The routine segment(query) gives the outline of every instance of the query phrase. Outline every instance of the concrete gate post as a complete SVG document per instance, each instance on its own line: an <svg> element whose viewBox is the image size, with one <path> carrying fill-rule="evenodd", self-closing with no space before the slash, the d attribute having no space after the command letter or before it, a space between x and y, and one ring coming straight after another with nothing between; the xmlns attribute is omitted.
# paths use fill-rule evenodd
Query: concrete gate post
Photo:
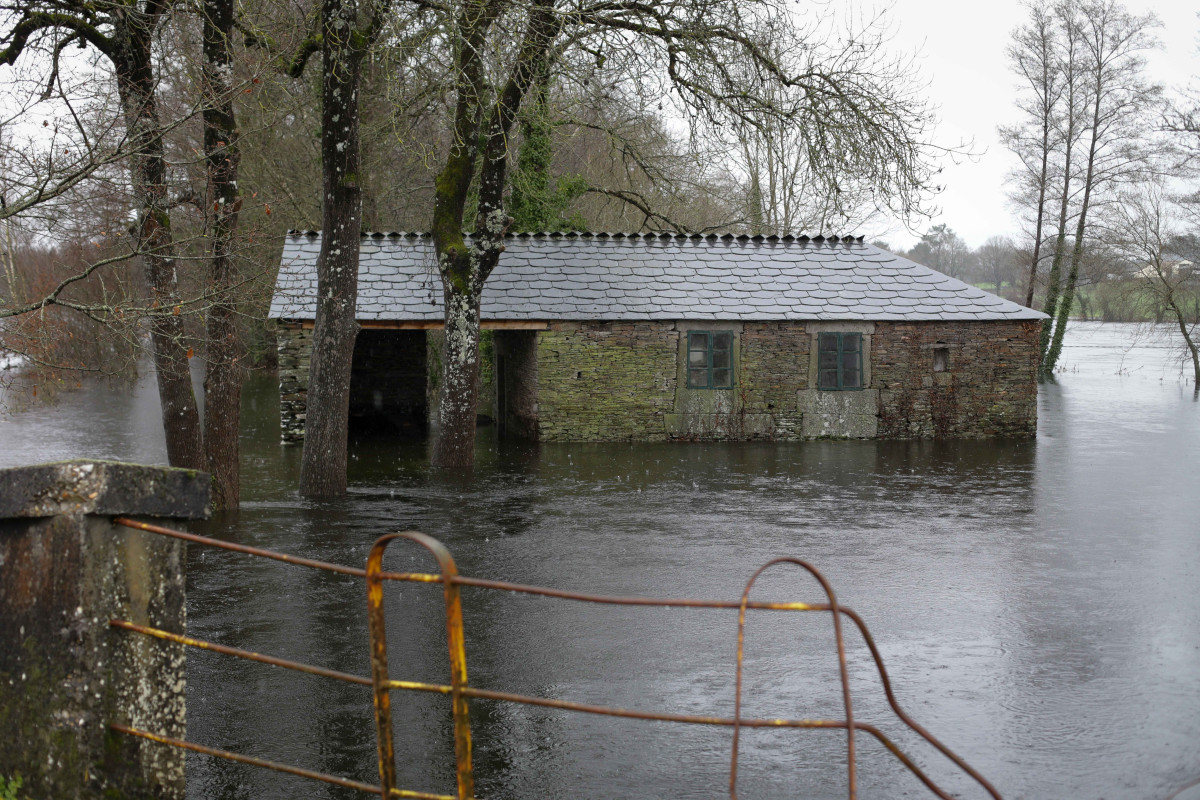
<svg viewBox="0 0 1200 800"><path fill-rule="evenodd" d="M20 796L36 800L98 798L184 798L184 752L109 730L113 722L176 738L185 738L184 647L108 626L116 618L183 634L185 625L184 542L111 524L116 515L164 519L196 519L208 515L209 475L193 471L110 462L82 460L0 470L0 777L24 779Z"/></svg>

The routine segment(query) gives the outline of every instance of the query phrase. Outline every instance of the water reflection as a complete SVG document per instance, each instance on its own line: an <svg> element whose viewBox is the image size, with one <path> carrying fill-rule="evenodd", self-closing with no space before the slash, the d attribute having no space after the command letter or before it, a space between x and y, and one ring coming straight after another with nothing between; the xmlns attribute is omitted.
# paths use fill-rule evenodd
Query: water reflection
<svg viewBox="0 0 1200 800"><path fill-rule="evenodd" d="M445 541L466 574L598 592L733 598L756 566L778 554L796 554L822 566L845 602L867 617L893 672L902 703L1012 797L1160 798L1200 774L1200 620L1197 461L1200 451L1200 411L1164 349L1128 346L1121 327L1079 326L1069 334L1064 373L1041 391L1037 442L815 442L792 445L533 445L495 441L485 429L473 482L454 482L428 470L428 443L359 442L352 452L350 497L316 504L295 496L300 451L279 447L273 384L261 379L245 392L245 508L196 528L213 535L343 563L360 563L381 532L417 527ZM468 590L465 596L471 678L478 686L687 713L732 713L735 617L727 613L598 608ZM727 779L729 732L566 715L560 712L480 702L473 706L480 796L490 798L636 798L720 796ZM369 691L196 652L189 662L190 737L202 742L372 781L374 777ZM358 581L192 548L189 557L189 623L197 636L367 675L364 590ZM129 394L94 388L66 397L59 408L0 422L4 463L26 463L77 455L157 460L162 449L151 385ZM827 618L760 614L748 625L747 713L810 716L840 713ZM745 739L739 787L744 796L844 797L843 738L822 732L755 732ZM388 587L389 639L395 677L443 681L448 677L437 588ZM396 694L402 786L444 792L453 788L450 724L445 698ZM196 757L188 765L191 797L351 797L339 790ZM877 746L864 740L859 764L864 797L921 796L920 787ZM865 653L854 647L851 668L859 712L865 720L888 720ZM967 798L978 794L937 756L893 724L882 725L940 779ZM813 582L784 569L764 576L757 597L817 598ZM397 544L387 563L397 569L431 569L419 548Z"/></svg>

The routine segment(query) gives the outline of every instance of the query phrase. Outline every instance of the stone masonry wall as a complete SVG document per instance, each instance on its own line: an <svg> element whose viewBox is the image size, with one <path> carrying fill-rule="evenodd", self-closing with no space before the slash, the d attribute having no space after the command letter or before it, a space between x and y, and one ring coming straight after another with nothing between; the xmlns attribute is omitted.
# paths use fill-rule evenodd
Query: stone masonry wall
<svg viewBox="0 0 1200 800"><path fill-rule="evenodd" d="M1037 416L1037 371L1039 321L1017 322L877 323L873 344L873 384L879 389L879 437L891 439L1020 437L1036 435ZM934 372L935 349L945 348L946 370Z"/></svg>
<svg viewBox="0 0 1200 800"><path fill-rule="evenodd" d="M509 411L521 407L517 418L508 420L513 434L553 441L661 441L669 439L670 421L687 415L688 409L677 407L679 378L681 322L558 323L536 334L536 360L517 338L500 346L507 354ZM867 401L877 396L878 437L890 439L1019 437L1036 435L1036 381L1038 322L877 322L869 346L869 387L853 399ZM812 334L803 322L744 322L739 336L730 424L707 425L705 438L793 440L821 427L803 424L805 411L813 413L810 373ZM278 334L282 440L287 444L303 441L312 330L280 326ZM946 369L934 371L936 350L943 349ZM836 435L872 435L872 430ZM536 385L536 398L526 395Z"/></svg>
<svg viewBox="0 0 1200 800"><path fill-rule="evenodd" d="M1038 322L873 322L873 334L864 337L868 360L864 371L870 382L861 392L818 392L811 377L813 330L801 322L743 322L737 345L736 383L727 423L707 424L699 434L687 427L690 409L679 407L679 381L680 337L687 324L670 322L610 323L561 323L538 335L538 438L550 441L659 441L669 438L713 438L790 440L813 436L874 436L881 438L969 438L1033 436L1036 432L1036 378ZM848 424L821 416L804 425L804 415L840 405L815 401L854 400L852 411L868 414L870 425ZM944 371L935 370L935 350L945 359ZM836 328L837 324L821 323L820 331Z"/></svg>
<svg viewBox="0 0 1200 800"><path fill-rule="evenodd" d="M276 330L280 395L281 440L285 444L301 444L304 438L308 385L312 346L312 329L280 324Z"/></svg>
<svg viewBox="0 0 1200 800"><path fill-rule="evenodd" d="M538 333L538 423L541 439L548 441L661 441L666 439L664 415L674 410L678 335L673 322L567 323L554 323L549 330Z"/></svg>
<svg viewBox="0 0 1200 800"><path fill-rule="evenodd" d="M789 322L748 322L743 325L740 364L735 365L743 413L767 415L773 419L773 438L777 440L792 440L800 438L802 410L799 393L809 388L808 371L810 336L801 324Z"/></svg>

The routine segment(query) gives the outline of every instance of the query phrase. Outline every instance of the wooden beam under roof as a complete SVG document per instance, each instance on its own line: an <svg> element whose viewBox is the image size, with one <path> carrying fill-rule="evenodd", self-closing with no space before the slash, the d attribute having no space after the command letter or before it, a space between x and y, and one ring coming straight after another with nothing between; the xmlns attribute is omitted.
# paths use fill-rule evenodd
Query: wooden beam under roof
<svg viewBox="0 0 1200 800"><path fill-rule="evenodd" d="M441 330L445 326L443 321L359 320L359 324L363 330ZM485 330L549 330L549 322L542 321L505 320L483 320L480 327ZM312 329L315 324L312 320L298 321L284 321L283 324L288 327L299 327L303 329Z"/></svg>

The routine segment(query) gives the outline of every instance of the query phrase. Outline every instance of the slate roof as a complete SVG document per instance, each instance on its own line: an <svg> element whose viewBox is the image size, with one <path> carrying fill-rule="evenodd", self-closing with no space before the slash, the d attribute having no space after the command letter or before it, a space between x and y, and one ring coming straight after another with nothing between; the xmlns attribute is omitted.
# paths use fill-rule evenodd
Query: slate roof
<svg viewBox="0 0 1200 800"><path fill-rule="evenodd" d="M481 313L484 320L539 321L600 320L786 320L971 321L1044 319L1043 315L851 237L751 237L656 234L555 233L509 235L500 261L484 288ZM361 321L440 321L443 317L441 284L436 269L432 240L427 233L364 234L361 242L357 317ZM314 318L319 232L293 231L287 236L270 318L308 320Z"/></svg>

